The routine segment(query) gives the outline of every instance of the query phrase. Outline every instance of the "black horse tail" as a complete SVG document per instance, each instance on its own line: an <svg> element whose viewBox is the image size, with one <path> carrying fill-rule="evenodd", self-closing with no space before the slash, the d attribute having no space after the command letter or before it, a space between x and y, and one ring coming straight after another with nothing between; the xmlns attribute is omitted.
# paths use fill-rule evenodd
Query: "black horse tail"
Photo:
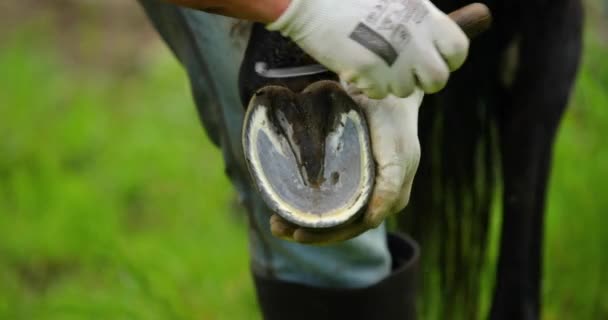
<svg viewBox="0 0 608 320"><path fill-rule="evenodd" d="M422 247L423 301L422 318L455 319L478 319L481 315L481 296L491 296L488 292L482 293L483 273L488 265L490 233L492 222L492 204L496 194L499 177L498 126L501 100L506 94L501 76L504 65L500 63L508 40L498 34L499 30L493 29L472 42L468 61L460 70L453 74L448 85L441 93L425 97L419 116L419 132L422 154L409 205L399 217L398 226L419 241Z"/></svg>

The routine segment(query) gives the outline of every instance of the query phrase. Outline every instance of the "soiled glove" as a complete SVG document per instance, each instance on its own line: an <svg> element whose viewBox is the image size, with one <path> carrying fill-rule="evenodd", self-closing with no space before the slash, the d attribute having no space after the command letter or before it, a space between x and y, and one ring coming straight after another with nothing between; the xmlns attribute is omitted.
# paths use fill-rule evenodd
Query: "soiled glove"
<svg viewBox="0 0 608 320"><path fill-rule="evenodd" d="M315 230L300 228L291 224L276 214L271 217L271 230L275 236L303 243L314 244L327 244L347 240L378 226L390 215L403 209L409 201L413 180L418 167L420 156L420 148L417 131L418 117L418 111L424 95L422 91L417 89L407 98L400 98L393 96L388 96L381 100L370 99L359 90L351 86L346 89L350 95L363 109L369 124L373 155L377 165L375 185L369 205L362 219L347 225L327 230Z"/></svg>
<svg viewBox="0 0 608 320"><path fill-rule="evenodd" d="M278 31L290 38L319 62L338 74L341 79L353 84L368 96L379 99L391 94L400 97L408 97L417 85L427 93L437 92L445 86L450 72L460 67L464 62L468 52L468 39L461 29L448 17L427 0L292 0L288 8L278 20L268 25L267 29Z"/></svg>

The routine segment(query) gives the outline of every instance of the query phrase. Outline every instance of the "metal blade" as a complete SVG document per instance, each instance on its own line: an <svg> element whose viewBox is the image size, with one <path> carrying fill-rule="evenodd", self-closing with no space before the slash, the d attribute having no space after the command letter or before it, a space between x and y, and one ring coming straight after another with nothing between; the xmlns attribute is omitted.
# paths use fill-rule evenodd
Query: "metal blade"
<svg viewBox="0 0 608 320"><path fill-rule="evenodd" d="M283 68L268 68L268 65L264 62L257 62L255 65L255 70L257 74L263 77L268 78L288 78L306 76L319 74L329 72L329 70L324 66L320 64L314 64L303 66Z"/></svg>

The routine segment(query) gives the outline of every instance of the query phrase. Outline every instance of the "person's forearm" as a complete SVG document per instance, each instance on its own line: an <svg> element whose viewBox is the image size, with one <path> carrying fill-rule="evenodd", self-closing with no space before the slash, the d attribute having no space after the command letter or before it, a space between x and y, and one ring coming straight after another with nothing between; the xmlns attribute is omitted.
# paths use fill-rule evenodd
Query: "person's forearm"
<svg viewBox="0 0 608 320"><path fill-rule="evenodd" d="M247 20L265 23L269 23L275 21L286 9L291 0L164 0L172 3L204 11Z"/></svg>

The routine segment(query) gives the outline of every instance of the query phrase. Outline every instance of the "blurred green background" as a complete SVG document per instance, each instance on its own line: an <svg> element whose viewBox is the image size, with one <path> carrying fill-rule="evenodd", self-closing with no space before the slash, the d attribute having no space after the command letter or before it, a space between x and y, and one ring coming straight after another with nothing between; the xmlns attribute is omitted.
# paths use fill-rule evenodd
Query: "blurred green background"
<svg viewBox="0 0 608 320"><path fill-rule="evenodd" d="M50 2L28 0L0 3L0 319L259 319L248 268L246 225L230 185L224 175L220 153L209 142L199 124L191 99L185 74L151 28L136 3L118 0L94 1L57 0ZM608 235L605 231L608 207L608 148L604 145L608 130L608 27L600 1L589 1L583 66L570 107L559 134L549 197L546 240L544 296L544 319L608 319Z"/></svg>

